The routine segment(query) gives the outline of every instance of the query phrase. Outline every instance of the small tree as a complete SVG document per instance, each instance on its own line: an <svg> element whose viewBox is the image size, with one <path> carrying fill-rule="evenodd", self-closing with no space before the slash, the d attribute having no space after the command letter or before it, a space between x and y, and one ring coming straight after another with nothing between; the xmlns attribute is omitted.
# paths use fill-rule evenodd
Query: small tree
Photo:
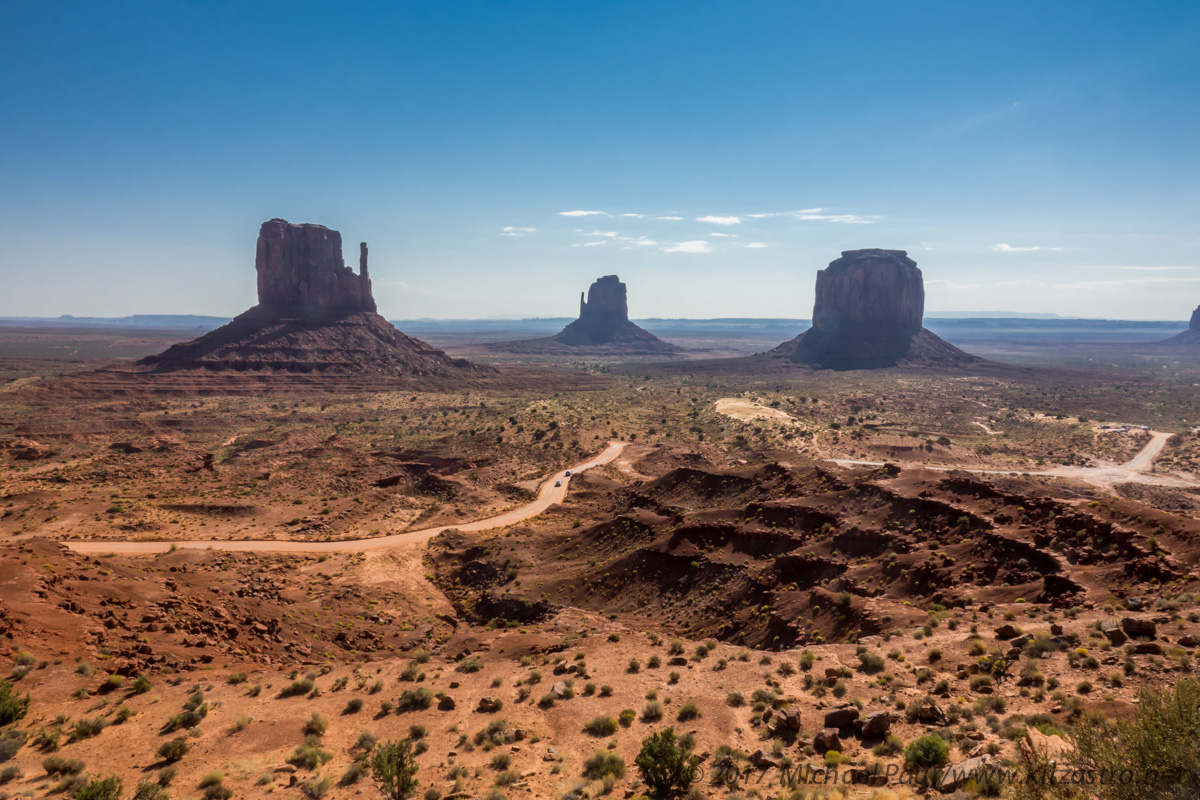
<svg viewBox="0 0 1200 800"><path fill-rule="evenodd" d="M410 738L398 741L388 741L378 745L371 759L371 775L386 798L390 800L405 800L413 795L419 783L416 774L419 768L414 755Z"/></svg>
<svg viewBox="0 0 1200 800"><path fill-rule="evenodd" d="M103 779L91 781L74 793L75 800L121 800L122 782L118 776L113 775Z"/></svg>
<svg viewBox="0 0 1200 800"><path fill-rule="evenodd" d="M676 738L673 727L646 737L635 761L643 780L655 798L664 798L674 794L682 794L687 792L695 780L699 758L694 755Z"/></svg>
<svg viewBox="0 0 1200 800"><path fill-rule="evenodd" d="M14 691L12 683L0 679L0 728L12 724L23 718L27 713L30 703L30 695L26 694L22 697Z"/></svg>

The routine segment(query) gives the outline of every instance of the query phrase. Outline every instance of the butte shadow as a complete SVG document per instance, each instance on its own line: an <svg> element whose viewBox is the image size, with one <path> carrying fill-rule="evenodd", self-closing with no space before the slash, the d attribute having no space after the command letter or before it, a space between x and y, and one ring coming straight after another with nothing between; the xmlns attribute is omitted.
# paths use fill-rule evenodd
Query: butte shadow
<svg viewBox="0 0 1200 800"><path fill-rule="evenodd" d="M539 355L610 357L615 356L650 356L671 357L683 355L684 349L666 342L631 322L628 316L627 287L615 274L598 278L589 288L586 297L581 292L579 317L555 336L487 344L487 352Z"/></svg>

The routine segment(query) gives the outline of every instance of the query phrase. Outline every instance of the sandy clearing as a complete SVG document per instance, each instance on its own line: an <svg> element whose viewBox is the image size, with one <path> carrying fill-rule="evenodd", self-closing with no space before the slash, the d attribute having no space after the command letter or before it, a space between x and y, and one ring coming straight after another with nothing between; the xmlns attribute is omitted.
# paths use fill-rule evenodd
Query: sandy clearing
<svg viewBox="0 0 1200 800"><path fill-rule="evenodd" d="M1107 488L1119 483L1132 483L1185 488L1195 488L1200 483L1171 476L1152 474L1145 472L1173 434L1155 431L1151 431L1151 439L1130 461L1118 466L1089 467L1060 466L1047 470L1001 469L985 469L923 464L918 466L937 471L962 471L979 474L1011 475L1015 474L1035 476L1060 477L1073 479ZM831 462L844 466L882 466L886 462L842 459L827 459Z"/></svg>
<svg viewBox="0 0 1200 800"><path fill-rule="evenodd" d="M59 542L75 552L90 554L152 554L168 552L171 548L213 550L240 552L287 552L320 553L366 552L388 549L403 544L426 541L447 530L475 532L505 527L541 514L553 505L564 502L569 486L568 471L576 473L614 461L627 446L626 442L612 441L600 454L588 461L556 473L544 481L536 499L530 503L495 516L468 523L416 530L378 538L324 542L257 540L222 541L218 540L169 541L65 541Z"/></svg>
<svg viewBox="0 0 1200 800"><path fill-rule="evenodd" d="M793 421L793 417L782 410L768 407L740 398L720 398L715 403L715 410L719 413L741 421L761 419L780 421Z"/></svg>

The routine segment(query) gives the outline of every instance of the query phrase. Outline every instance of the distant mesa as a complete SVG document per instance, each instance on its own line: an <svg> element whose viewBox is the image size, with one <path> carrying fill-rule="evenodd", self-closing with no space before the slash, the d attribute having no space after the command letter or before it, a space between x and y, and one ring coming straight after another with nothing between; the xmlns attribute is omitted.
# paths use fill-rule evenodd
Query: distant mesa
<svg viewBox="0 0 1200 800"><path fill-rule="evenodd" d="M1197 307L1191 317L1188 329L1161 342L1161 344L1168 345L1193 346L1200 346L1200 307Z"/></svg>
<svg viewBox="0 0 1200 800"><path fill-rule="evenodd" d="M360 269L357 274L343 262L340 232L315 224L294 224L275 218L262 224L257 242L256 263L259 303L225 325L195 340L181 343L137 363L155 373L188 370L235 371L275 371L408 377L419 376L451 377L493 371L461 359L456 359L418 339L407 336L377 314L367 264L367 245L360 244Z"/></svg>
<svg viewBox="0 0 1200 800"><path fill-rule="evenodd" d="M769 355L811 366L839 370L883 368L900 365L962 366L980 363L981 359L961 351L923 327L924 298L923 277L916 263L902 250L864 249L844 252L825 269L818 272L812 328L771 351Z"/></svg>
<svg viewBox="0 0 1200 800"><path fill-rule="evenodd" d="M658 355L669 356L681 354L683 349L660 339L630 321L628 316L627 287L615 274L599 278L592 283L585 295L581 292L579 317L554 336L490 344L488 349L502 352L540 354L554 354L585 353L593 355Z"/></svg>

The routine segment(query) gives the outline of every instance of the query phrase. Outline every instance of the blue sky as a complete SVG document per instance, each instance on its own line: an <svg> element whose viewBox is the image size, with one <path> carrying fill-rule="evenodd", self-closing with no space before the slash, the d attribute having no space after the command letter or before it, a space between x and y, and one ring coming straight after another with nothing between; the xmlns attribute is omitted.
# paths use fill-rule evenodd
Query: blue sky
<svg viewBox="0 0 1200 800"><path fill-rule="evenodd" d="M907 249L925 271L928 310L1015 310L1104 317L1185 319L1200 302L1200 9L1196 2L739 2L73 3L4 1L0 13L0 315L236 314L255 302L254 243L260 223L275 216L337 227L347 243L370 242L377 301L387 317L569 316L590 280L615 271L629 284L634 317L809 316L815 272L844 250L868 247Z"/></svg>

